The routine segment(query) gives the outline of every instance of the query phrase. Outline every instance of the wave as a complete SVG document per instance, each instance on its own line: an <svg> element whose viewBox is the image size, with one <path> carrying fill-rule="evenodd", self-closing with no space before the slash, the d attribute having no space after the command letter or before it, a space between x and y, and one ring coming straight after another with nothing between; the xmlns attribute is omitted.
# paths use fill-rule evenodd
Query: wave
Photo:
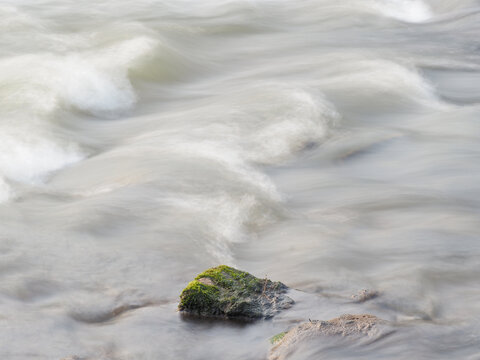
<svg viewBox="0 0 480 360"><path fill-rule="evenodd" d="M327 136L329 127L334 125L340 116L330 102L318 91L293 88L274 84L251 89L248 96L243 95L239 96L240 103L248 104L240 111L238 103L232 105L234 119L243 123L256 123L248 128L249 133L244 135L244 139L250 139L244 143L244 148L250 161L261 164L277 164L289 159L300 151L318 144Z"/></svg>
<svg viewBox="0 0 480 360"><path fill-rule="evenodd" d="M288 85L283 83L259 83L242 90L234 88L206 99L195 106L149 117L135 119L130 126L138 126L140 133L126 138L114 148L65 171L55 177L54 187L61 188L63 184L76 184L74 195L94 201L99 198L117 199L118 194L127 193L138 186L146 186L157 195L151 196L155 205L147 205L166 210L166 214L182 214L177 221L182 229L194 229L192 236L197 246L202 246L215 261L234 263L234 245L254 237L256 232L282 216L281 204L284 200L272 180L259 165L269 164L274 165L289 161L310 147L323 141L339 117L333 106L316 90ZM102 201L116 207L125 205L117 200ZM90 176L78 183L77 179L86 172ZM98 211L111 212L107 209Z"/></svg>
<svg viewBox="0 0 480 360"><path fill-rule="evenodd" d="M426 79L422 75L415 66L407 63L400 63L386 59L359 56L359 54L350 54L345 53L325 55L319 62L319 66L323 66L320 71L321 75L318 85L332 100L339 101L349 106L355 105L357 110L362 109L368 109L363 105L375 100L375 107L367 107L371 110L382 111L388 108L390 112L397 111L403 111L411 109L436 110L448 109L449 105L443 102L439 97L434 86Z"/></svg>
<svg viewBox="0 0 480 360"><path fill-rule="evenodd" d="M112 116L131 109L136 101L136 96L128 76L129 69L141 58L150 52L155 45L155 41L147 38L136 38L99 51L91 51L61 55L57 55L50 53L15 56L0 60L0 80L3 85L0 93L6 101L2 102L11 107L21 107L35 113L46 114L53 112L61 106L71 107L98 116Z"/></svg>
<svg viewBox="0 0 480 360"><path fill-rule="evenodd" d="M30 133L26 129L10 131L7 127L2 127L2 134L0 137L0 174L9 179L20 182L33 184L41 182L44 176L50 172L77 161L83 157L81 153L74 145L62 144L57 141L48 139L48 137Z"/></svg>
<svg viewBox="0 0 480 360"><path fill-rule="evenodd" d="M84 158L84 153L73 143L67 140L54 136L40 127L38 123L25 122L21 124L15 122L22 119L17 117L8 121L4 119L0 126L0 194L0 203L4 202L13 197L14 191L11 185L7 185L6 180L15 183L19 183L33 185L38 185L42 183L50 173L80 160Z"/></svg>
<svg viewBox="0 0 480 360"><path fill-rule="evenodd" d="M368 5L382 14L388 17L394 18L405 22L418 23L427 21L434 15L429 5L421 0L375 0Z"/></svg>
<svg viewBox="0 0 480 360"><path fill-rule="evenodd" d="M208 252L220 261L233 262L232 245L252 236L252 229L258 229L273 221L279 214L279 205L283 200L272 180L257 168L257 164L280 164L290 159L313 144L321 143L328 134L328 129L339 119L339 115L323 95L312 90L292 87L277 83L252 85L248 91L234 91L219 96L218 103L223 105L209 106L193 111L200 124L203 116L211 121L208 126L189 130L190 137L182 140L177 137L168 141L173 144L168 149L177 156L175 162L179 162L178 156L197 160L202 169L202 177L216 179L205 184L207 188L216 184L214 188L221 189L228 183L228 189L215 191L208 195L193 195L183 196L183 204L189 204L191 210L196 212L195 218L204 218L203 223L208 227L202 241ZM191 118L190 114L182 114L182 117ZM225 183L218 180L225 177ZM218 118L213 122L212 116Z"/></svg>
<svg viewBox="0 0 480 360"><path fill-rule="evenodd" d="M114 117L131 110L138 99L129 78L129 70L143 66L142 62L156 47L158 42L147 37L138 37L96 50L90 50L60 54L54 52L12 55L0 59L0 114L2 118L0 125L0 177L19 183L40 184L50 173L84 158L86 153L80 147L57 123L60 117L71 117L73 112L81 112L91 116L107 118ZM3 190L1 198L4 202L8 197L7 192ZM7 185L1 187L6 190Z"/></svg>

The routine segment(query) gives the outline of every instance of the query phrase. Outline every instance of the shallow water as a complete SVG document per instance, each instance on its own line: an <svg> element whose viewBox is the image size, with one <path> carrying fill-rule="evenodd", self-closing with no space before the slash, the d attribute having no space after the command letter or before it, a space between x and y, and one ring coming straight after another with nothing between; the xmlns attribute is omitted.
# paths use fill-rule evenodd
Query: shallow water
<svg viewBox="0 0 480 360"><path fill-rule="evenodd" d="M265 359L269 348L268 338L302 320L333 318L345 313L370 313L391 321L397 332L374 343L319 343L296 358L375 359L480 359L480 160L480 0L310 0L108 1L2 0L0 8L0 359L60 359L72 355L112 360L149 359ZM298 292L296 306L271 320L248 325L183 319L176 311L179 292L196 273L223 262L315 295L307 300ZM382 296L359 305L350 296L365 288L379 291Z"/></svg>

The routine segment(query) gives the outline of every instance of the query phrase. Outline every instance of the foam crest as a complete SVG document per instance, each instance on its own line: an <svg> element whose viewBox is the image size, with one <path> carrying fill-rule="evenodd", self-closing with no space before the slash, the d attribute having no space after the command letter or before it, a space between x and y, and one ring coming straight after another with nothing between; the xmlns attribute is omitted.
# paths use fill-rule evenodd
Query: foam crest
<svg viewBox="0 0 480 360"><path fill-rule="evenodd" d="M158 41L146 36L140 36L135 38L123 41L112 46L108 47L99 53L95 52L88 55L91 57L93 56L92 60L98 66L103 69L108 69L112 67L120 67L124 70L128 70L137 65L146 57L148 57L158 45Z"/></svg>
<svg viewBox="0 0 480 360"><path fill-rule="evenodd" d="M384 106L393 106L402 107L415 105L438 110L449 108L437 95L434 87L417 71L415 67L401 64L389 60L379 59L372 59L354 57L350 60L345 60L333 68L329 68L329 76L322 80L322 87L327 93L333 90L340 96L349 96L349 94L355 94L354 98L350 96L350 101L355 100L361 102L374 98L380 108Z"/></svg>
<svg viewBox="0 0 480 360"><path fill-rule="evenodd" d="M433 15L433 14L429 6L424 2L420 0L376 0L371 5L373 8L379 11L384 15L393 18L406 22L417 23L423 22L429 20Z"/></svg>
<svg viewBox="0 0 480 360"><path fill-rule="evenodd" d="M251 236L248 229L252 224L252 217L258 217L257 221L267 221L269 215L265 208L255 196L248 194L237 196L226 193L218 193L207 196L203 195L173 198L166 200L180 211L189 213L192 219L196 219L200 226L199 241L205 246L207 251L220 262L234 263L234 259L231 247L236 243L242 242ZM165 198L161 201L165 202Z"/></svg>
<svg viewBox="0 0 480 360"><path fill-rule="evenodd" d="M113 72L93 66L91 62L76 56L73 56L66 59L62 64L55 82L52 87L52 91L68 106L72 106L77 109L99 116L113 116L117 113L129 110L133 107L137 99L131 84L123 70Z"/></svg>
<svg viewBox="0 0 480 360"><path fill-rule="evenodd" d="M4 99L0 105L15 108L21 107L34 113L46 115L54 111L62 104L86 112L99 116L112 116L131 109L135 105L137 98L127 73L141 59L149 54L156 45L156 41L143 37L125 41L100 51L92 51L62 55L45 54L23 55L7 58L0 61L0 80L3 85L0 94Z"/></svg>
<svg viewBox="0 0 480 360"><path fill-rule="evenodd" d="M140 37L125 41L107 48L100 52L90 52L83 55L79 54L68 56L59 79L59 88L65 90L60 93L62 100L78 109L100 116L109 116L132 109L138 99L128 76L128 71L150 54L157 45L157 42L147 37Z"/></svg>
<svg viewBox="0 0 480 360"><path fill-rule="evenodd" d="M197 157L216 162L225 170L233 174L245 184L248 184L259 190L265 194L270 198L280 200L280 195L277 191L275 186L269 178L250 164L244 150L238 145L239 139L233 137L225 142L211 140L183 141L170 145L170 151L189 157Z"/></svg>
<svg viewBox="0 0 480 360"><path fill-rule="evenodd" d="M140 37L116 44L99 52L89 52L85 54L76 54L68 56L61 73L57 80L59 84L60 95L64 103L69 104L80 110L101 116L109 116L129 110L134 106L137 100L135 92L128 76L128 71L152 51L158 42L146 37Z"/></svg>
<svg viewBox="0 0 480 360"><path fill-rule="evenodd" d="M83 156L79 150L72 145L65 144L63 146L53 140L49 139L46 135L42 136L33 130L24 127L20 129L10 129L6 127L0 128L2 132L0 144L0 174L9 179L23 183L38 184L51 172L59 169L67 165L80 160Z"/></svg>
<svg viewBox="0 0 480 360"><path fill-rule="evenodd" d="M81 160L84 156L78 147L53 134L51 121L54 117L57 110L62 107L75 109L99 116L114 116L119 113L130 110L135 104L136 96L127 72L156 47L156 42L146 37L139 37L127 41L123 41L99 51L87 51L62 55L42 53L12 56L0 60L0 112L2 119L0 126L0 176L14 182L37 184L43 181L48 174L70 164ZM0 199L6 200L9 196L8 184L2 182Z"/></svg>
<svg viewBox="0 0 480 360"><path fill-rule="evenodd" d="M255 162L269 164L281 162L302 150L322 141L328 132L328 126L336 121L339 116L332 105L320 94L314 94L302 89L279 89L268 94L268 90L262 90L267 98L259 98L261 102L256 103L253 101L253 109L246 114L255 118L260 126L249 138L251 139L246 148L249 159Z"/></svg>

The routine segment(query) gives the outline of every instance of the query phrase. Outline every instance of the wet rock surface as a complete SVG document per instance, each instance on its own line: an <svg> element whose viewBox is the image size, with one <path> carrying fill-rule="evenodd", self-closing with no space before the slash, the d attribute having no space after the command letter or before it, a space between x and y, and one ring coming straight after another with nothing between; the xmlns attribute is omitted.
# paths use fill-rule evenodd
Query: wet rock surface
<svg viewBox="0 0 480 360"><path fill-rule="evenodd" d="M354 302L358 303L362 303L376 298L380 296L380 292L379 292L375 290L367 289L363 289L356 294L351 297Z"/></svg>
<svg viewBox="0 0 480 360"><path fill-rule="evenodd" d="M337 318L328 321L312 320L301 324L286 332L278 334L271 338L271 341L274 345L269 354L268 360L286 360L296 351L304 346L309 341L315 340L320 337L333 336L364 336L373 338L377 338L392 332L386 329L388 324L385 320L380 319L375 316L363 314L364 315L343 315Z"/></svg>
<svg viewBox="0 0 480 360"><path fill-rule="evenodd" d="M214 317L238 319L251 319L270 318L283 309L288 309L293 305L294 301L286 295L288 287L280 282L273 282L267 279L260 279L248 273L227 266L223 265L207 270L200 274L182 291L178 308L182 313L204 317Z"/></svg>

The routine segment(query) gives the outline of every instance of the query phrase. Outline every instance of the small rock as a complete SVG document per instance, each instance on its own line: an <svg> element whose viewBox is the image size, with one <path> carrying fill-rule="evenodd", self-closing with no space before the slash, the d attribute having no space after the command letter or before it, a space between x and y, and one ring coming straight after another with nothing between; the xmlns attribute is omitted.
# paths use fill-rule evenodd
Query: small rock
<svg viewBox="0 0 480 360"><path fill-rule="evenodd" d="M247 319L270 318L281 310L291 307L294 301L286 295L288 287L279 282L273 282L267 279L259 279L248 273L226 266L222 265L207 270L196 277L194 281L190 282L180 295L180 302L178 308L181 312L206 317L239 318Z"/></svg>
<svg viewBox="0 0 480 360"><path fill-rule="evenodd" d="M381 294L377 291L368 289L366 289L359 291L356 295L352 295L352 300L357 303L362 303L375 298L379 296Z"/></svg>
<svg viewBox="0 0 480 360"><path fill-rule="evenodd" d="M271 339L274 346L270 351L269 360L286 360L294 352L308 341L319 337L328 336L360 336L375 337L382 334L380 325L388 323L372 315L342 315L341 317L326 321L313 320L299 325L285 333L281 333ZM273 341L276 337L278 341Z"/></svg>

